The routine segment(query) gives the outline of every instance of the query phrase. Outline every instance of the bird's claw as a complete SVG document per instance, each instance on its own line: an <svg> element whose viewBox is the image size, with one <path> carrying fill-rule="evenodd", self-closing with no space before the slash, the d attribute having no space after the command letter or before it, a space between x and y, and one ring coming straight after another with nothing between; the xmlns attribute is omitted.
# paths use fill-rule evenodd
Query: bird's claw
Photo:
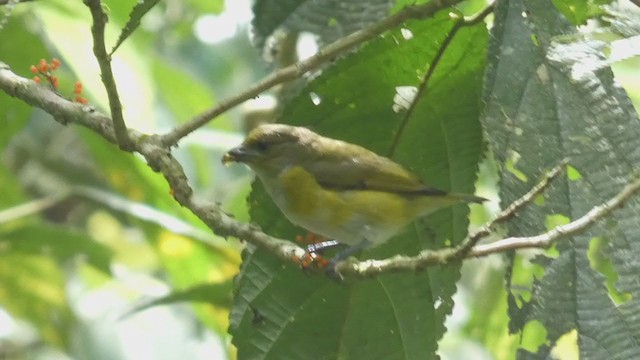
<svg viewBox="0 0 640 360"><path fill-rule="evenodd" d="M326 265L325 272L325 274L330 278L335 281L340 283L343 282L344 278L340 272L336 269L339 262L328 261L330 262Z"/></svg>

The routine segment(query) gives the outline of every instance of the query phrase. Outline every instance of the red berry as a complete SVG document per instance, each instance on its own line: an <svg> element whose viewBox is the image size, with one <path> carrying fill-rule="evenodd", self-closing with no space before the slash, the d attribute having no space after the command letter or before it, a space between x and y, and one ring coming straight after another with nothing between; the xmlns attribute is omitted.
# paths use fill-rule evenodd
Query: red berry
<svg viewBox="0 0 640 360"><path fill-rule="evenodd" d="M38 73L38 69L35 65L31 65L30 67L30 71L34 74L37 74Z"/></svg>
<svg viewBox="0 0 640 360"><path fill-rule="evenodd" d="M47 72L49 70L49 66L46 61L45 59L41 59L38 66L39 71L43 73Z"/></svg>
<svg viewBox="0 0 640 360"><path fill-rule="evenodd" d="M39 84L41 80L40 77L36 76L32 78L34 79L33 80L34 82Z"/></svg>
<svg viewBox="0 0 640 360"><path fill-rule="evenodd" d="M53 75L50 79L51 85L52 85L54 89L58 89L59 83L58 78L54 76Z"/></svg>
<svg viewBox="0 0 640 360"><path fill-rule="evenodd" d="M53 58L50 64L51 71L52 70L54 70L58 68L61 64L60 60L56 58Z"/></svg>
<svg viewBox="0 0 640 360"><path fill-rule="evenodd" d="M80 81L77 81L75 84L74 89L74 93L79 95L80 94L81 94L83 89L82 84Z"/></svg>

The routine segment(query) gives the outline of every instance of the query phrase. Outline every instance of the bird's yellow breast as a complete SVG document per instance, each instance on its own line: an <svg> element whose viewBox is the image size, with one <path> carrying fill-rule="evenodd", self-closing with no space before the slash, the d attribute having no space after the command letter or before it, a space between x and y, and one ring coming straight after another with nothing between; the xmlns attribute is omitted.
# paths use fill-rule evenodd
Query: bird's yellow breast
<svg viewBox="0 0 640 360"><path fill-rule="evenodd" d="M266 185L271 188L272 196L285 215L293 222L309 230L344 243L353 244L358 242L365 238L373 243L382 242L394 234L402 227L409 223L423 210L416 201L410 197L393 193L368 190L342 190L326 189L321 186L312 175L301 167L291 167L280 174L276 184Z"/></svg>

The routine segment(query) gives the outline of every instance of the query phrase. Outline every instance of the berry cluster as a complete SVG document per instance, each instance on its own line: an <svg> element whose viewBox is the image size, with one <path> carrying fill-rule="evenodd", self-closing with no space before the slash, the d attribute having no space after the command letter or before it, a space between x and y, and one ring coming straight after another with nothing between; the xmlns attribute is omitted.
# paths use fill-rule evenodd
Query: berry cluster
<svg viewBox="0 0 640 360"><path fill-rule="evenodd" d="M82 92L83 88L82 84L80 81L76 81L74 87L75 101L82 104L87 104L88 100L82 96Z"/></svg>
<svg viewBox="0 0 640 360"><path fill-rule="evenodd" d="M30 71L35 75L32 80L37 83L41 83L43 79L50 84L53 89L57 90L59 87L59 78L52 73L61 66L60 59L54 58L49 62L42 58L37 65L30 65ZM82 104L87 104L88 100L82 96L82 82L77 81L74 87L75 101Z"/></svg>
<svg viewBox="0 0 640 360"><path fill-rule="evenodd" d="M49 64L45 59L41 59L38 65L31 65L30 69L32 73L36 75L33 79L36 83L40 83L42 78L46 79L50 83L53 88L57 90L59 86L58 78L51 73L60 67L61 63L59 59L53 58Z"/></svg>

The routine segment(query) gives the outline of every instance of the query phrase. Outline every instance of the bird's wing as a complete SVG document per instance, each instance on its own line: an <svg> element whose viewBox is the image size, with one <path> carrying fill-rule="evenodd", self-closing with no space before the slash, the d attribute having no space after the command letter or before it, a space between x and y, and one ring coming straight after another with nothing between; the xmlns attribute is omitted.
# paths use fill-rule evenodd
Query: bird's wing
<svg viewBox="0 0 640 360"><path fill-rule="evenodd" d="M385 157L380 156L368 150L348 144L348 151L333 151L323 155L305 167L316 179L321 186L328 188L348 190L357 189L364 189L398 193L429 195L445 195L446 192L424 185L418 177L400 165Z"/></svg>

